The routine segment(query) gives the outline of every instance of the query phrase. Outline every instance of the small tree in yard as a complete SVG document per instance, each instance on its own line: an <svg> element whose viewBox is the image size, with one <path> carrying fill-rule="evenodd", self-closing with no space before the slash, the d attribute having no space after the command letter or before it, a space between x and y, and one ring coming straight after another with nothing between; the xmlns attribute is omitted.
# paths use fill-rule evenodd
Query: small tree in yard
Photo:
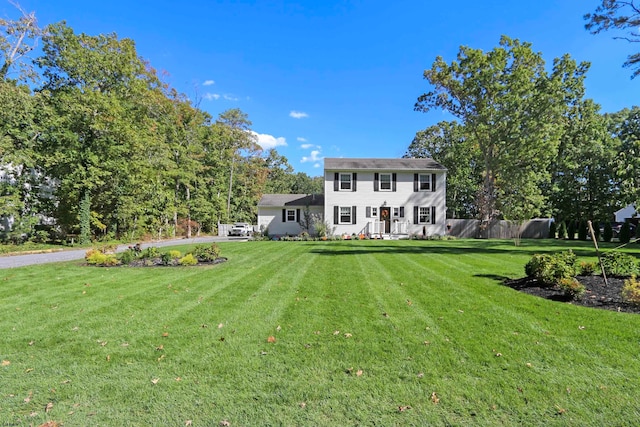
<svg viewBox="0 0 640 427"><path fill-rule="evenodd" d="M587 224L585 220L580 220L578 227L578 240L587 240L588 235Z"/></svg>
<svg viewBox="0 0 640 427"><path fill-rule="evenodd" d="M558 238L561 239L566 239L567 237L567 229L565 221L561 222L558 231Z"/></svg>
<svg viewBox="0 0 640 427"><path fill-rule="evenodd" d="M620 244L621 243L629 243L631 236L630 223L627 221L625 221L620 230L619 237Z"/></svg>

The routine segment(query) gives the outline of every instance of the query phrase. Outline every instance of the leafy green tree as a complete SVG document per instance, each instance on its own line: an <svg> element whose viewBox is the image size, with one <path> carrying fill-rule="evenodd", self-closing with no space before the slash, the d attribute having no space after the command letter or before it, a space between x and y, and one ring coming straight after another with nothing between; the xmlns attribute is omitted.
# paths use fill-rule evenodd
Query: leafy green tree
<svg viewBox="0 0 640 427"><path fill-rule="evenodd" d="M38 64L43 70L45 82L41 92L47 99L52 112L46 131L40 141L40 152L45 156L46 173L60 181L56 193L59 203L59 220L69 229L87 229L87 215L82 215L83 224L78 223L79 206L82 200L89 203L92 210L107 218L111 216L111 209L117 197L111 182L124 180L120 177L128 170L126 164L133 156L132 143L139 142L131 136L136 134L137 124L131 118L136 116L131 113L139 95L157 84L155 76L147 70L146 64L137 55L133 41L129 39L119 40L115 34L94 36L83 34L76 35L71 28L62 23L48 26L44 37L43 56L38 59ZM94 197L99 194L103 198L101 206L96 204ZM108 203L103 200L108 197Z"/></svg>
<svg viewBox="0 0 640 427"><path fill-rule="evenodd" d="M478 146L474 143L473 138L469 137L464 126L456 122L448 122L444 121L417 133L409 147L405 157L416 158L432 158L447 168L447 207L451 216L455 218L474 218L477 214L476 196L480 191L482 184L482 170L480 160L481 154L478 150Z"/></svg>
<svg viewBox="0 0 640 427"><path fill-rule="evenodd" d="M635 106L629 109L624 109L619 112L607 115L608 124L608 128L611 135L616 141L618 145L616 155L614 161L615 178L620 190L620 202L624 205L634 203L640 207L640 107Z"/></svg>
<svg viewBox="0 0 640 427"><path fill-rule="evenodd" d="M487 52L462 46L456 60L449 65L439 56L431 68L424 72L424 77L432 86L432 90L420 96L415 106L418 111L429 111L434 108L439 108L453 115L464 127L465 133L477 145L479 167L482 171L482 185L476 199L479 216L485 226L500 216L510 219L526 219L540 214L547 203L541 187L550 179L548 168L555 155L561 131L559 124L566 104L571 101L572 92L566 89L570 84L581 84L588 64L569 66L575 63L567 56L555 60L552 72L548 74L541 54L533 51L530 44L502 36L499 47Z"/></svg>
<svg viewBox="0 0 640 427"><path fill-rule="evenodd" d="M33 68L32 62L29 58L29 54L36 48L39 38L43 35L43 31L38 25L35 12L26 13L17 3L11 3L17 8L21 15L17 20L0 18L0 81L5 81L15 75L14 80L23 81L35 78L36 74Z"/></svg>
<svg viewBox="0 0 640 427"><path fill-rule="evenodd" d="M606 221L604 225L603 234L603 241L606 242L611 242L611 241L613 237L613 230L610 222Z"/></svg>
<svg viewBox="0 0 640 427"><path fill-rule="evenodd" d="M630 223L626 220L622 225L620 229L619 236L619 242L625 244L630 242L631 236Z"/></svg>
<svg viewBox="0 0 640 427"><path fill-rule="evenodd" d="M640 4L635 0L601 0L601 3L594 12L584 15L584 19L588 21L585 27L593 34L597 34L603 31L618 30L626 31L628 35L615 37L613 38L625 40L631 43L636 43L640 42ZM633 69L632 78L640 74L640 52L628 56L627 61L622 65Z"/></svg>

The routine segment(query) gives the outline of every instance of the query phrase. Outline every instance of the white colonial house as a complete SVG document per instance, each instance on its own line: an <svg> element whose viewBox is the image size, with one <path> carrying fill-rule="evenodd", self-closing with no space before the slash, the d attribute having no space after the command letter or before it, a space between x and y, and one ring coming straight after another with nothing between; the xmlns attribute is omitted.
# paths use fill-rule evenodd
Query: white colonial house
<svg viewBox="0 0 640 427"><path fill-rule="evenodd" d="M325 220L335 228L334 234L350 234L401 238L416 234L433 235L437 234L444 235L446 231L446 168L431 159L366 159L326 158L324 170L325 192Z"/></svg>
<svg viewBox="0 0 640 427"><path fill-rule="evenodd" d="M305 231L305 226L310 226L316 221L323 222L324 208L324 195L290 194L264 194L258 204L258 231L265 233L271 236L282 236L286 235L295 236ZM313 234L315 230L312 229L308 231Z"/></svg>
<svg viewBox="0 0 640 427"><path fill-rule="evenodd" d="M363 235L382 238L407 238L412 235L444 235L446 231L446 168L431 159L386 159L326 158L324 170L324 197L317 195L264 195L258 206L258 228L268 229L269 235L295 235L301 232L300 217L306 206L315 213L323 212L322 218L333 235Z"/></svg>

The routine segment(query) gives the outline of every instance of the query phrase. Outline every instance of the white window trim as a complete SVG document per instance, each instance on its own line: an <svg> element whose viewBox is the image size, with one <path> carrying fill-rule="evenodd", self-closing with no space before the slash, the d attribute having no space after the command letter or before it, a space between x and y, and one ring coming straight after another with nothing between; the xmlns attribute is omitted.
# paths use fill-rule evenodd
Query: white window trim
<svg viewBox="0 0 640 427"><path fill-rule="evenodd" d="M338 224L343 225L352 224L352 214L353 214L351 206L339 206L338 209ZM342 213L342 209L348 209L349 212L348 217L349 215L349 220L345 222L345 221L342 220L343 215Z"/></svg>
<svg viewBox="0 0 640 427"><path fill-rule="evenodd" d="M285 216L286 222L296 222L296 209L286 209ZM292 215L293 219L290 219L290 213L292 213Z"/></svg>
<svg viewBox="0 0 640 427"><path fill-rule="evenodd" d="M382 192L392 192L393 190L393 174L391 173L380 173L378 179L378 190ZM389 178L389 188L387 189L382 187L383 182L382 177L384 176L388 176Z"/></svg>
<svg viewBox="0 0 640 427"><path fill-rule="evenodd" d="M418 209L418 224L431 224L431 207L425 206L419 206ZM422 209L426 209L426 221L424 221L424 222L420 220L422 215L421 216L421 211Z"/></svg>
<svg viewBox="0 0 640 427"><path fill-rule="evenodd" d="M353 185L353 175L350 173L339 173L339 181L338 190L341 191L352 191ZM343 176L347 176L348 178L349 188L342 188L343 180L342 181Z"/></svg>
<svg viewBox="0 0 640 427"><path fill-rule="evenodd" d="M377 206L372 206L370 207L371 213L371 217L373 218L377 218L379 217L379 213L378 208Z"/></svg>
<svg viewBox="0 0 640 427"><path fill-rule="evenodd" d="M419 174L418 179L418 190L424 192L431 191L432 185L432 175L430 174ZM428 188L426 189L421 188L422 186L422 177L427 177L426 183L428 183Z"/></svg>

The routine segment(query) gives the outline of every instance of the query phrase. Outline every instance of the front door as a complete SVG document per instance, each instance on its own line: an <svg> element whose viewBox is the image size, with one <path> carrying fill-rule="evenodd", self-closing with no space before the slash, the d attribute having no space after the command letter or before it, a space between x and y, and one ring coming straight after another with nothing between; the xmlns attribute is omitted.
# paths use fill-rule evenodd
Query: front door
<svg viewBox="0 0 640 427"><path fill-rule="evenodd" d="M380 221L384 222L384 232L385 234L389 234L391 229L390 224L391 223L390 218L391 208L389 207L381 207L380 210Z"/></svg>

